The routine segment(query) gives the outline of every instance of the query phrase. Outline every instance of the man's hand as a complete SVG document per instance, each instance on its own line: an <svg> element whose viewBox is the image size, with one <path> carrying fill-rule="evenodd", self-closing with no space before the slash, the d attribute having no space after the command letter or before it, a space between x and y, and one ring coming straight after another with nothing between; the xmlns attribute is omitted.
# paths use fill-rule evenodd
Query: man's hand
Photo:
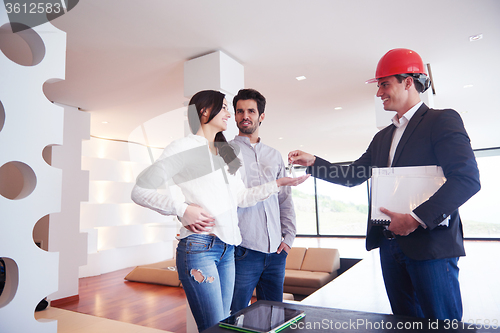
<svg viewBox="0 0 500 333"><path fill-rule="evenodd" d="M385 214L391 218L391 222L388 228L391 231L395 234L401 236L406 236L416 230L420 225L418 221L413 218L410 214L404 214L392 212L382 207L381 206L380 211Z"/></svg>
<svg viewBox="0 0 500 333"><path fill-rule="evenodd" d="M187 208L181 220L184 225L184 227L192 232L197 233L206 232L210 232L215 224L213 223L214 219L210 214L201 207L195 204L190 204Z"/></svg>
<svg viewBox="0 0 500 333"><path fill-rule="evenodd" d="M283 249L286 253L290 253L289 252L291 248L284 242L281 242L280 246L278 247L277 254L280 254Z"/></svg>
<svg viewBox="0 0 500 333"><path fill-rule="evenodd" d="M297 150L290 152L288 155L288 159L291 163L296 164L298 164L304 166L310 166L314 164L316 158L314 155L298 150Z"/></svg>

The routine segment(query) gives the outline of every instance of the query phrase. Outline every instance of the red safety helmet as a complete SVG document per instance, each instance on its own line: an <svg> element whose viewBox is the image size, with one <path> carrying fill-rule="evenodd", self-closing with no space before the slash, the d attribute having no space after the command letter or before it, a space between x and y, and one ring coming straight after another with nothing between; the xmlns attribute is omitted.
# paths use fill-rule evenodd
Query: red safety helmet
<svg viewBox="0 0 500 333"><path fill-rule="evenodd" d="M389 51L380 59L377 66L375 78L366 81L366 83L372 83L376 82L381 78L396 75L407 75L411 76L417 80L423 85L424 89L422 92L428 89L430 85L430 80L426 74L425 67L421 58L416 52L409 49L402 48L398 48Z"/></svg>

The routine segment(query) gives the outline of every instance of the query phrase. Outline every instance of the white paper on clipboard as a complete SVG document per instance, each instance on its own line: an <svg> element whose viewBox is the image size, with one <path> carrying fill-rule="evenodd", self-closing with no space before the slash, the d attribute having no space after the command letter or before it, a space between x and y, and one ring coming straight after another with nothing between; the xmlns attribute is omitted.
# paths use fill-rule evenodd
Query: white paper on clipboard
<svg viewBox="0 0 500 333"><path fill-rule="evenodd" d="M416 166L414 167L403 167L373 168L372 173L371 202L371 217L372 223L384 225L390 223L390 217L379 211L381 206L391 211L399 213L410 213L422 203L429 199L446 181L441 167L437 166Z"/></svg>

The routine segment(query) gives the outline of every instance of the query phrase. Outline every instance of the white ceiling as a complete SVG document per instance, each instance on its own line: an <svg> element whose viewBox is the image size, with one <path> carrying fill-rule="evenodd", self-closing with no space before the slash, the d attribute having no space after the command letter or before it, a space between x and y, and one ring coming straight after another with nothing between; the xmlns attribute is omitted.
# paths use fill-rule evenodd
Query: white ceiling
<svg viewBox="0 0 500 333"><path fill-rule="evenodd" d="M92 115L91 134L99 137L127 140L134 129L156 116L181 108L187 99L183 95L183 65L185 61L217 50L224 52L245 66L245 86L261 91L267 98L266 118L259 132L264 142L280 150L282 154L299 148L334 161L354 160L362 154L376 132L374 106L375 84L365 85L365 81L373 77L378 60L390 49L402 46L417 51L432 68L436 91L434 98L436 108L450 107L460 111L475 148L500 147L500 99L500 0L494 0L308 0L80 0L75 8L52 23L67 34L67 65L65 81L46 84L44 90L50 100L79 107ZM165 121L165 139L149 142L156 146L163 146L182 128L177 116L175 121ZM483 34L482 39L470 43L469 36ZM299 82L294 78L302 74L308 78Z"/></svg>

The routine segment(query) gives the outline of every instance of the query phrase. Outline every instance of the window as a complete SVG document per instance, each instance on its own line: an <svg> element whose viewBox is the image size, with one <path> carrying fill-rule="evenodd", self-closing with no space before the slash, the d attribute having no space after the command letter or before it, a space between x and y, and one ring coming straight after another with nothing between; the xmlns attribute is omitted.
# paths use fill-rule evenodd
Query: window
<svg viewBox="0 0 500 333"><path fill-rule="evenodd" d="M311 177L300 185L292 188L292 194L296 216L297 230L297 234L304 235L317 235L317 222L315 200L314 178ZM296 169L296 175L300 176L305 174L305 169Z"/></svg>
<svg viewBox="0 0 500 333"><path fill-rule="evenodd" d="M310 178L301 185L292 188L292 192L297 222L297 234L302 235L334 235L365 236L368 211L368 195L366 183L350 188L330 183L319 179ZM299 176L305 174L305 169L300 169L295 173Z"/></svg>
<svg viewBox="0 0 500 333"><path fill-rule="evenodd" d="M297 235L344 236L365 236L368 213L368 188L366 183L350 188L317 179L311 178L299 186L292 188L292 192L297 220ZM500 238L500 218L497 212L498 205L500 201L500 179L497 172L500 168L500 147L475 151L481 179L481 190L459 209L463 225L465 238ZM297 169L297 175L305 175L305 169Z"/></svg>
<svg viewBox="0 0 500 333"><path fill-rule="evenodd" d="M347 187L331 183L318 179L316 184L317 188L318 207L319 235L338 235L365 236L368 214L368 193L367 182L354 187Z"/></svg>
<svg viewBox="0 0 500 333"><path fill-rule="evenodd" d="M481 190L459 209L462 221L465 238L500 238L500 218L498 214L498 206L500 202L500 179L497 172L500 168L500 149L485 150L476 151L476 158L480 172Z"/></svg>

